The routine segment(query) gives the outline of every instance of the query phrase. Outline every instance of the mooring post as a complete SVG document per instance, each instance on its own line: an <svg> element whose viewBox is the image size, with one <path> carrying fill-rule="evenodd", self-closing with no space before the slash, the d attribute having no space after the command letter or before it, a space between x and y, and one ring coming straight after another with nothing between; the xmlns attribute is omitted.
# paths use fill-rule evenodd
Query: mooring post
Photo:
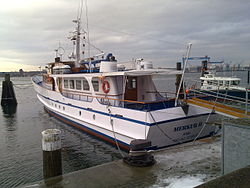
<svg viewBox="0 0 250 188"><path fill-rule="evenodd" d="M13 105L17 105L17 102L13 86L12 82L10 80L10 74L5 74L5 79L2 83L2 93L1 104L2 106Z"/></svg>
<svg viewBox="0 0 250 188"><path fill-rule="evenodd" d="M124 157L123 160L125 163L131 166L144 167L151 166L155 164L156 162L154 158L146 149L150 148L151 146L151 142L150 140L142 139L136 139L131 141L130 146L129 156Z"/></svg>
<svg viewBox="0 0 250 188"><path fill-rule="evenodd" d="M250 71L248 70L247 82L249 85L250 77L249 79L250 73Z"/></svg>
<svg viewBox="0 0 250 188"><path fill-rule="evenodd" d="M42 140L43 160L43 170L44 178L45 180L51 177L62 175L62 169L61 150L61 131L57 129L48 129L42 132Z"/></svg>

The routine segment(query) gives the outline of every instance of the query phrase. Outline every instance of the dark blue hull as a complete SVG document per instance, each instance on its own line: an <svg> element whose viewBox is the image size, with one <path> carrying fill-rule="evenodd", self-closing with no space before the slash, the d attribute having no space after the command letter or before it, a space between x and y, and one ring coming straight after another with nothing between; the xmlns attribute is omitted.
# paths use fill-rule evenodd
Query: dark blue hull
<svg viewBox="0 0 250 188"><path fill-rule="evenodd" d="M202 90L203 93L205 93L215 96L219 95L217 96L221 98L230 99L237 100L246 101L246 91L232 90L227 90L211 91L206 91ZM250 92L248 92L248 99L250 99ZM218 95L217 93L218 91Z"/></svg>

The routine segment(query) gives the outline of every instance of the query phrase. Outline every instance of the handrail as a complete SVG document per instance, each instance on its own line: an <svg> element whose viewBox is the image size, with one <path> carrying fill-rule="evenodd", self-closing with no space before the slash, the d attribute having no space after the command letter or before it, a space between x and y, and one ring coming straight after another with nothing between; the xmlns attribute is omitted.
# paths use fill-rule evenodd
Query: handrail
<svg viewBox="0 0 250 188"><path fill-rule="evenodd" d="M221 113L225 115L227 115L231 117L242 118L249 118L249 112L246 114L244 110L242 110L235 108L230 107L226 105L221 105L223 104L210 102L209 101L196 98L191 98L193 99L187 99L186 102L189 103L200 106L206 108L215 110L217 113Z"/></svg>
<svg viewBox="0 0 250 188"><path fill-rule="evenodd" d="M123 102L133 103L144 104L149 104L163 102L174 100L176 98L172 98L167 100L158 101L144 102L138 101L128 100L118 99L107 97L94 96L92 95L79 94L79 95L84 96L96 98L110 100L118 101ZM80 93L79 91L78 93Z"/></svg>
<svg viewBox="0 0 250 188"><path fill-rule="evenodd" d="M71 89L66 89L64 87L62 91L69 92L70 93L74 93L72 92L77 93L82 93L80 94L84 93L91 94L91 91L87 90L83 90ZM112 95L109 94L109 96L122 96L122 94ZM107 94L98 93L98 95L105 95L106 97Z"/></svg>
<svg viewBox="0 0 250 188"><path fill-rule="evenodd" d="M227 97L227 96L231 98L226 98L228 100L241 103L245 104L245 102L243 102L244 98L242 98L234 96L228 95L221 93L218 94L221 95L216 98L225 99L225 97ZM191 89L191 91L195 92L209 96L215 97L217 94L217 92L212 91L208 91L213 94L211 94L204 92L194 89ZM250 102L249 99L248 102Z"/></svg>

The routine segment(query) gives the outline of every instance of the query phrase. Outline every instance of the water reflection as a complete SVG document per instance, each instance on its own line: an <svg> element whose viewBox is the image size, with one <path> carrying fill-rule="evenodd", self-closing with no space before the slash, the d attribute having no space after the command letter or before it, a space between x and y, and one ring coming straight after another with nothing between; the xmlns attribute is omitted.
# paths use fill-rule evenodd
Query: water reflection
<svg viewBox="0 0 250 188"><path fill-rule="evenodd" d="M15 115L17 107L17 105L13 104L9 104L7 105L3 105L2 108L3 113L5 117L13 117L13 115Z"/></svg>

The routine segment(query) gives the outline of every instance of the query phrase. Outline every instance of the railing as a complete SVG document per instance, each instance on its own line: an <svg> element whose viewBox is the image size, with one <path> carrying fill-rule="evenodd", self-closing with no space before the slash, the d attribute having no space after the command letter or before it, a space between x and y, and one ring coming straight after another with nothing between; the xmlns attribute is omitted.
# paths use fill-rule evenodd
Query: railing
<svg viewBox="0 0 250 188"><path fill-rule="evenodd" d="M175 92L159 91L147 91L147 93L152 93L156 94L165 99L172 98L173 98L177 95L176 94ZM182 94L184 93L179 93Z"/></svg>
<svg viewBox="0 0 250 188"><path fill-rule="evenodd" d="M225 94L223 93L219 93L219 89L218 88L218 92L212 91L203 91L195 89L190 90L189 97L194 97L206 99L215 100L216 98L216 102L222 102L222 103L227 105L236 107L237 108L244 109L246 115L248 112L248 103L250 102L249 99L249 89L246 88L245 93L245 98L238 97L236 96L228 95L227 92L227 90Z"/></svg>
<svg viewBox="0 0 250 188"><path fill-rule="evenodd" d="M143 111L150 111L162 109L174 107L174 101L172 98L171 100L159 101L144 102L138 101L126 100L116 99L104 97L100 97L96 96L97 99L101 104L113 106L126 108L138 110Z"/></svg>
<svg viewBox="0 0 250 188"><path fill-rule="evenodd" d="M203 90L202 90L198 87L195 86L200 85L201 85L202 82L196 80L194 84L192 85L192 81L188 83L193 86L191 86L189 90L189 98L192 99L193 97L197 97L198 99L202 99L207 100L214 103L215 108L219 108L220 104L224 105L225 106L220 108L225 111L229 109L235 108L231 111L236 111L241 113L240 117L244 115L241 114L247 115L245 116L249 118L249 112L248 107L249 101L250 103L249 96L250 88L248 88L242 87L245 89L242 89L235 87L231 89L225 89L220 85L217 86L217 91Z"/></svg>
<svg viewBox="0 0 250 188"><path fill-rule="evenodd" d="M32 77L32 81L37 84L41 84L42 82L42 77L38 75L36 75Z"/></svg>
<svg viewBox="0 0 250 188"><path fill-rule="evenodd" d="M111 98L107 97L93 96L77 93L62 92L62 95L68 98L70 98L76 100L88 102L92 102L93 98L96 98L99 103L105 105L118 107L132 109L143 111L149 111L162 109L174 107L174 99L173 99L162 101L143 102L139 101L126 100Z"/></svg>
<svg viewBox="0 0 250 188"><path fill-rule="evenodd" d="M93 100L93 96L87 95L78 94L66 92L62 92L62 95L68 98L76 100L88 102L92 102Z"/></svg>

